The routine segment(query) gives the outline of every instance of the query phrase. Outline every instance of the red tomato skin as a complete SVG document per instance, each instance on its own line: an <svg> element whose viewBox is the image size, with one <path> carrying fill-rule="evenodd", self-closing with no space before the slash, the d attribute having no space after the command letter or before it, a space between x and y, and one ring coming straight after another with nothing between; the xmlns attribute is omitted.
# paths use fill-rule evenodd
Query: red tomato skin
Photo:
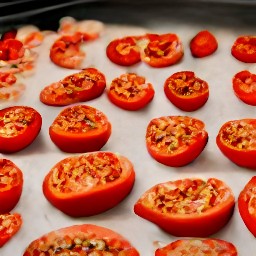
<svg viewBox="0 0 256 256"><path fill-rule="evenodd" d="M80 234L86 234L93 239L104 239L104 240L116 243L124 250L122 253L123 256L140 256L139 252L134 248L128 240L118 233L110 229L104 227L91 224L83 224L79 225L75 225L50 232L35 240L30 243L25 250L23 256L34 256L33 251L41 248L42 243L46 245L52 244L53 241L58 238L65 238L63 237L68 236L73 239Z"/></svg>
<svg viewBox="0 0 256 256"><path fill-rule="evenodd" d="M243 167L251 169L256 169L256 161L255 163L256 155L256 150L245 150L232 147L231 147L225 143L221 137L222 132L229 123L229 122L233 122L231 121L224 123L223 125L220 129L216 138L216 143L218 147L223 154L225 156L231 161L237 165ZM244 119L245 121L247 120L252 123L256 123L256 120L252 119Z"/></svg>
<svg viewBox="0 0 256 256"><path fill-rule="evenodd" d="M235 94L240 100L249 105L256 106L256 91L248 92L244 91L241 87L242 86L241 82L244 84L247 79L251 79L254 84L256 81L256 75L246 70L245 70L238 73L234 76L232 81L233 85L233 89Z"/></svg>
<svg viewBox="0 0 256 256"><path fill-rule="evenodd" d="M167 97L175 106L184 111L190 112L195 111L202 107L208 100L209 96L209 90L208 90L203 93L199 95L191 96L183 96L178 94L171 90L170 89L168 86L168 79L167 79L164 85L164 90L165 94ZM194 77L194 72L186 72L188 71L184 72L188 75L193 75Z"/></svg>
<svg viewBox="0 0 256 256"><path fill-rule="evenodd" d="M24 133L17 135L19 136L9 137L1 137L0 135L0 152L3 153L14 153L22 150L30 145L36 138L40 132L42 124L42 118L39 112L38 112L34 109L30 107L24 107L30 109L31 109L35 112L35 117L34 122L30 124ZM7 112L11 110L19 108L19 106L13 106L15 107L10 107L0 110L0 116L2 116Z"/></svg>
<svg viewBox="0 0 256 256"><path fill-rule="evenodd" d="M108 120L101 130L92 130L85 133L75 133L65 132L57 130L54 129L52 125L49 128L49 135L54 144L58 147L61 151L69 153L82 153L96 151L100 150L107 142L111 136L112 128L111 124Z"/></svg>
<svg viewBox="0 0 256 256"><path fill-rule="evenodd" d="M235 41L232 46L231 50L231 54L238 60L245 63L255 63L256 61L256 46L255 48L256 42L256 37L248 35L249 36L239 36ZM249 50L247 49L250 48Z"/></svg>
<svg viewBox="0 0 256 256"><path fill-rule="evenodd" d="M0 159L0 174L1 172L1 165L5 165L6 163L14 167L17 172L17 182L11 186L10 185L8 189L0 189L0 214L3 214L11 211L17 204L18 203L22 193L23 185L23 174L21 170L12 162L10 160L4 159Z"/></svg>
<svg viewBox="0 0 256 256"><path fill-rule="evenodd" d="M132 163L124 156L118 156L120 162L122 167L122 173L121 177L117 180L113 182L102 185L92 189L85 189L85 191L69 194L71 195L56 194L51 188L49 181L51 173L50 171L44 179L43 186L43 192L48 201L58 209L68 215L74 217L90 216L98 214L106 211L116 206L117 205L128 196L132 189L135 181L135 174ZM93 152L92 154L97 154L97 152Z"/></svg>
<svg viewBox="0 0 256 256"><path fill-rule="evenodd" d="M161 35L155 34L147 34L145 37L149 39L149 42L145 49L141 52L141 60L146 63L150 66L156 68L162 68L170 66L175 64L179 62L182 58L184 54L183 44L182 43L179 38L176 34L172 34L168 33L166 34L159 34ZM149 49L150 44L160 43L160 44L164 42L168 42L175 43L174 49L171 50L168 55L160 57L161 56L156 57L147 53L147 49Z"/></svg>
<svg viewBox="0 0 256 256"><path fill-rule="evenodd" d="M130 66L139 63L141 60L140 56L140 52L136 45L136 41L135 37L130 36L132 37L126 37L114 40L109 43L106 49L106 54L109 59L114 63L118 65L125 66ZM128 46L126 47L131 47L128 53L126 54L122 54L117 48L122 44Z"/></svg>
<svg viewBox="0 0 256 256"><path fill-rule="evenodd" d="M224 227L228 222L233 214L235 204L235 200L233 194L221 207L220 209L211 209L201 215L197 214L184 215L176 214L162 214L158 212L153 209L142 204L141 199L136 202L134 206L134 211L137 215L154 223L160 227L161 229L170 234L179 237L207 237L212 235L216 233Z"/></svg>
<svg viewBox="0 0 256 256"><path fill-rule="evenodd" d="M248 193L250 189L254 189L256 185L256 176L253 176L245 186L243 189L240 193L238 199L238 207L240 215L244 223L248 229L253 235L255 238L256 236L256 217L251 214L250 213L248 207L249 207L249 203L250 197L246 194Z"/></svg>
<svg viewBox="0 0 256 256"><path fill-rule="evenodd" d="M13 215L13 216L15 219L16 224L14 226L11 231L7 234L1 234L0 237L0 248L4 246L20 229L22 225L23 222L20 214L16 213L10 214L12 213L6 213L2 215Z"/></svg>
<svg viewBox="0 0 256 256"><path fill-rule="evenodd" d="M200 31L197 35L195 35L190 42L190 49L192 56L196 57L197 58L202 58L208 56L212 54L216 51L218 47L218 43L216 39L213 34L206 30L202 30L204 31Z"/></svg>
<svg viewBox="0 0 256 256"><path fill-rule="evenodd" d="M209 244L209 247L213 249L214 249L212 246L218 247L217 250L221 248L225 248L225 252L222 251L224 250L219 251L218 255L221 256L223 252L227 256L237 256L237 250L235 246L231 243L223 240L212 238L208 238L210 239L197 239L205 244ZM171 253L174 253L175 249L176 248L180 247L182 248L183 243L192 240L184 239L181 240L177 240L161 248L158 248L155 252L155 256L167 256ZM206 246L202 244L202 248L204 246ZM192 241L195 240L194 238ZM214 242L215 244L215 245L213 244ZM199 246L198 246L199 248L201 247Z"/></svg>

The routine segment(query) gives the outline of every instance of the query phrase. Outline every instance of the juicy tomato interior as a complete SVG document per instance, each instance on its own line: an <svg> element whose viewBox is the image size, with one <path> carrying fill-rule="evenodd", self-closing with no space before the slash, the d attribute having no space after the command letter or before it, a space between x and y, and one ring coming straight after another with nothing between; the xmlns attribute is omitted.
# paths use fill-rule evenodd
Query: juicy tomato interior
<svg viewBox="0 0 256 256"><path fill-rule="evenodd" d="M198 179L185 179L175 182L171 182L163 183L158 185L152 190L148 192L141 202L147 206L147 207L151 207L163 213L168 214L199 214L205 212L226 200L227 196L229 195L229 191L223 187L219 187L218 182L214 179L210 179L205 181Z"/></svg>
<svg viewBox="0 0 256 256"><path fill-rule="evenodd" d="M78 106L74 106L71 108L67 108L62 111L61 113L62 114L57 117L52 125L52 129L58 131L66 132L71 133L85 133L92 130L101 129L102 126L104 126L106 120L103 118L103 114L99 111L96 109L84 105L80 105Z"/></svg>
<svg viewBox="0 0 256 256"><path fill-rule="evenodd" d="M164 247L157 250L155 255L158 256L175 256L180 255L180 256L203 255L222 256L220 255L233 256L237 256L237 251L235 247L232 243L227 242L223 240L215 239L186 239L182 240L177 240Z"/></svg>
<svg viewBox="0 0 256 256"><path fill-rule="evenodd" d="M25 51L23 45L21 41L14 39L10 38L3 41L0 41L0 60L7 61L11 60L15 60L23 56Z"/></svg>
<svg viewBox="0 0 256 256"><path fill-rule="evenodd" d="M166 152L168 154L172 154L177 153L183 151L196 141L197 137L202 134L202 130L204 125L201 121L191 118L184 116L170 117L166 117L158 118L152 120L147 130L146 138L148 143L149 143L160 151Z"/></svg>
<svg viewBox="0 0 256 256"><path fill-rule="evenodd" d="M0 79L1 85L0 83L0 88L7 87L16 83L17 79L14 75L15 74L9 73L1 73L0 71Z"/></svg>
<svg viewBox="0 0 256 256"><path fill-rule="evenodd" d="M195 96L200 95L208 91L208 84L204 81L196 77L195 76L194 72L178 72L168 78L167 83L168 86L171 91L180 96L191 97Z"/></svg>
<svg viewBox="0 0 256 256"><path fill-rule="evenodd" d="M98 186L113 182L121 176L122 170L121 166L117 157L113 153L101 152L103 153L83 155L76 158L69 158L61 162L58 166L53 169L51 178L49 182L51 183L51 189L59 192L57 193L67 193L78 192Z"/></svg>
<svg viewBox="0 0 256 256"><path fill-rule="evenodd" d="M17 108L11 109L7 111L3 112L3 113L0 117L0 137L6 137L4 138L14 137L19 135L25 133L25 132L30 124L34 122L36 117L36 113L33 109L24 107L19 107Z"/></svg>

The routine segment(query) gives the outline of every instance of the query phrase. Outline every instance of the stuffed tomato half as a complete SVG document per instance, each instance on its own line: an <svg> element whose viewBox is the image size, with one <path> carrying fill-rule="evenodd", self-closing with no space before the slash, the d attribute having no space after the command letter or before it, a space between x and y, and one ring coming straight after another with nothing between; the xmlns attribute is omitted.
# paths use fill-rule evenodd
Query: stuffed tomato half
<svg viewBox="0 0 256 256"><path fill-rule="evenodd" d="M222 181L215 178L210 178L205 181L201 179L193 179L187 178L181 180L171 181L159 184L156 185L144 193L134 205L134 211L137 215L154 223L167 232L175 236L186 237L207 237L217 232L227 224L232 215L235 203L235 199L232 190Z"/></svg>
<svg viewBox="0 0 256 256"><path fill-rule="evenodd" d="M133 187L135 180L135 172L132 164L126 157L109 152L94 152L78 156L68 157L57 163L46 176L43 182L43 192L47 200L58 209L68 215L75 217L95 215L110 209L117 205L129 194Z"/></svg>

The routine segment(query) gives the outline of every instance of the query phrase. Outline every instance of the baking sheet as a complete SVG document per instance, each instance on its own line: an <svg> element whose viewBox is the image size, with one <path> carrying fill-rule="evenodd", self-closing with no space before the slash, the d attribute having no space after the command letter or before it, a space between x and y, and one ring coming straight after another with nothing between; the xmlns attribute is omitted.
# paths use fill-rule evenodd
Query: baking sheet
<svg viewBox="0 0 256 256"><path fill-rule="evenodd" d="M173 17L164 7L158 15L152 10L146 9L144 24L142 17L136 17L140 10L127 14L127 20L122 19L123 11L110 20L110 10L106 9L106 16L101 16L106 24L106 30L99 40L83 45L83 48L87 55L83 67L94 66L105 74L108 84L116 77L125 72L134 72L146 77L148 81L152 83L155 89L155 96L152 102L143 110L132 112L120 109L110 103L105 94L98 98L85 103L102 111L107 115L112 125L112 134L108 142L101 150L117 152L129 158L134 165L136 173L136 182L130 195L122 202L114 208L96 216L81 218L71 218L62 213L47 202L42 193L42 183L45 176L56 163L64 158L75 154L68 154L60 151L51 141L48 133L48 129L54 119L63 108L46 106L39 101L39 93L46 85L59 80L76 71L56 67L49 59L49 47L57 35L49 35L41 46L36 49L39 55L34 76L23 78L26 88L21 98L17 101L1 102L1 108L14 105L30 105L39 111L43 118L42 130L32 145L22 151L12 154L0 154L2 158L11 159L24 173L24 183L23 192L20 200L13 212L20 212L23 218L23 225L21 229L0 251L0 256L22 255L25 248L31 241L50 231L75 224L90 223L110 228L123 235L137 248L141 255L152 256L159 243L163 245L179 239L164 232L152 223L137 216L133 211L133 206L139 197L148 189L157 183L189 177L196 177L205 178L214 177L225 181L232 189L236 198L244 186L256 172L236 166L223 156L217 147L215 140L219 129L223 123L230 120L250 117L255 118L255 107L247 105L238 100L232 90L232 78L234 74L245 69L256 72L254 64L246 64L238 61L231 56L230 49L235 39L242 34L254 34L255 30L252 23L247 23L248 17L245 13L239 16L217 16L217 13L224 13L223 9L217 9L213 12L203 13L201 9L190 17L191 9L187 8L179 9L176 5ZM208 144L200 156L192 163L184 167L174 168L162 165L150 157L146 149L145 142L146 127L151 119L166 115L187 115L198 118L205 122L209 137ZM130 67L120 67L110 62L105 55L105 47L111 39L128 35L142 34L146 32L165 33L176 33L181 39L184 45L185 51L184 57L181 62L170 67L158 69L150 67L143 63ZM197 76L207 81L210 88L210 97L205 106L198 110L190 113L179 110L168 101L164 94L163 87L165 79L175 72L189 70L196 72ZM232 242L237 248L240 256L252 255L256 250L255 239L245 226L240 216L236 205L234 213L229 223L219 232L212 236ZM191 55L188 47L190 39L199 31L207 28L215 35L219 43L219 48L213 55L202 59L194 59ZM88 14L84 13L84 18L99 17L104 8L99 6L93 17L92 8ZM139 25L134 25L135 20L140 20ZM241 10L234 10L236 12L241 14ZM117 13L114 8L111 13ZM119 17L120 23L117 23Z"/></svg>

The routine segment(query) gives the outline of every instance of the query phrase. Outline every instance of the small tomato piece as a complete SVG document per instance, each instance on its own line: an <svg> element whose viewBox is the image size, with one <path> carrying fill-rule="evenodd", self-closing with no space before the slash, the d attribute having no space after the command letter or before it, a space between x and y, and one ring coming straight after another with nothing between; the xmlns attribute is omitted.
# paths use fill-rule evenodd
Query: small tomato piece
<svg viewBox="0 0 256 256"><path fill-rule="evenodd" d="M23 184L23 174L21 170L11 161L6 159L0 159L0 214L6 213L11 211L17 204L20 198L22 192Z"/></svg>
<svg viewBox="0 0 256 256"><path fill-rule="evenodd" d="M81 153L100 150L107 142L111 134L111 125L104 113L92 107L84 105L76 105L74 106L68 107L61 111L52 124L49 128L49 134L51 139L57 147L61 150L65 152L74 153Z"/></svg>
<svg viewBox="0 0 256 256"><path fill-rule="evenodd" d="M131 191L135 180L135 173L132 164L126 157L109 152L94 152L78 156L66 158L55 165L46 176L43 183L43 192L48 201L58 209L68 215L75 217L96 215L112 208L121 202Z"/></svg>
<svg viewBox="0 0 256 256"><path fill-rule="evenodd" d="M148 34L142 39L140 44L141 46L141 60L143 61L152 67L156 67L157 68L170 66L180 61L184 54L183 44L177 35L169 33L167 34Z"/></svg>
<svg viewBox="0 0 256 256"><path fill-rule="evenodd" d="M10 214L12 213L7 213L3 214L0 214L0 247L4 246L15 234L19 231L22 224L22 219L20 214L16 213Z"/></svg>
<svg viewBox="0 0 256 256"><path fill-rule="evenodd" d="M105 77L100 71L94 68L86 68L79 72L68 76L58 82L52 84L47 86L41 91L40 96L40 101L47 105L58 106L63 106L73 104L73 103L89 101L98 97L102 94L106 86L106 82Z"/></svg>
<svg viewBox="0 0 256 256"><path fill-rule="evenodd" d="M238 199L238 209L244 223L250 232L256 237L256 176L253 176L248 182L240 193Z"/></svg>
<svg viewBox="0 0 256 256"><path fill-rule="evenodd" d="M216 140L217 145L222 153L231 161L239 166L254 169L256 169L256 161L255 163L256 155L256 135L255 131L256 127L256 119L241 119L239 120L235 120L229 121L222 125L217 135Z"/></svg>
<svg viewBox="0 0 256 256"><path fill-rule="evenodd" d="M226 256L236 256L238 255L236 247L231 243L224 240L210 238L208 239L185 239L177 240L161 248L158 248L155 252L155 256L175 256L180 255L178 256L204 255L221 256L225 255Z"/></svg>
<svg viewBox="0 0 256 256"><path fill-rule="evenodd" d="M252 73L246 70L245 70L238 73L234 76L232 81L233 85L233 89L235 94L240 100L249 105L256 106L256 74L252 74Z"/></svg>
<svg viewBox="0 0 256 256"><path fill-rule="evenodd" d="M212 54L216 51L218 47L218 43L217 40L214 35L210 32L206 30L204 30L199 32L192 38L192 39L190 42L190 48L191 54L195 57L200 58L208 56Z"/></svg>
<svg viewBox="0 0 256 256"><path fill-rule="evenodd" d="M137 47L137 42L136 37L132 36L112 40L108 45L106 49L106 54L109 59L114 63L123 66L130 66L135 64L141 61L140 54L140 50L138 46Z"/></svg>
<svg viewBox="0 0 256 256"><path fill-rule="evenodd" d="M64 228L50 232L35 240L31 242L25 250L23 256L51 255L78 255L83 256L92 255L127 256L138 256L140 255L136 249L132 246L128 240L121 235L110 229L100 226L89 224L85 224L81 225L76 225Z"/></svg>
<svg viewBox="0 0 256 256"><path fill-rule="evenodd" d="M206 181L199 179L188 179L165 182L154 186L143 194L136 203L134 207L134 211L137 215L154 223L167 232L175 236L188 237L207 237L217 232L227 224L233 213L235 203L235 199L232 191L225 183L215 178L211 178Z"/></svg>
<svg viewBox="0 0 256 256"><path fill-rule="evenodd" d="M174 74L167 78L164 85L164 90L165 94L170 101L177 107L182 110L187 111L194 111L200 108L207 102L209 95L209 87L207 82L195 76L195 73L190 71L181 71Z"/></svg>
<svg viewBox="0 0 256 256"><path fill-rule="evenodd" d="M0 152L5 153L13 153L21 150L28 146L35 140L39 133L41 129L42 123L42 117L34 108L26 106L15 106L6 108L0 110Z"/></svg>
<svg viewBox="0 0 256 256"><path fill-rule="evenodd" d="M183 166L188 164L197 158L201 153L205 147L208 141L208 134L204 127L205 127L204 123L200 120L191 117L185 116L167 116L163 117L152 119L148 125L146 133L146 143L147 149L150 155L157 161L165 165L170 166L176 167Z"/></svg>
<svg viewBox="0 0 256 256"><path fill-rule="evenodd" d="M7 31L2 34L1 39L3 41L9 39L15 39L17 34L17 29L11 29Z"/></svg>
<svg viewBox="0 0 256 256"><path fill-rule="evenodd" d="M120 77L116 78L112 81L108 91L108 97L112 103L119 107L123 109L134 111L138 110L143 108L150 103L154 96L155 92L153 87L151 83L146 83L145 77L139 76L134 73L127 73L120 76Z"/></svg>
<svg viewBox="0 0 256 256"><path fill-rule="evenodd" d="M249 63L255 63L256 61L256 36L252 36L248 35L249 36L239 36L235 41L232 46L231 50L231 54L238 60L242 62Z"/></svg>

